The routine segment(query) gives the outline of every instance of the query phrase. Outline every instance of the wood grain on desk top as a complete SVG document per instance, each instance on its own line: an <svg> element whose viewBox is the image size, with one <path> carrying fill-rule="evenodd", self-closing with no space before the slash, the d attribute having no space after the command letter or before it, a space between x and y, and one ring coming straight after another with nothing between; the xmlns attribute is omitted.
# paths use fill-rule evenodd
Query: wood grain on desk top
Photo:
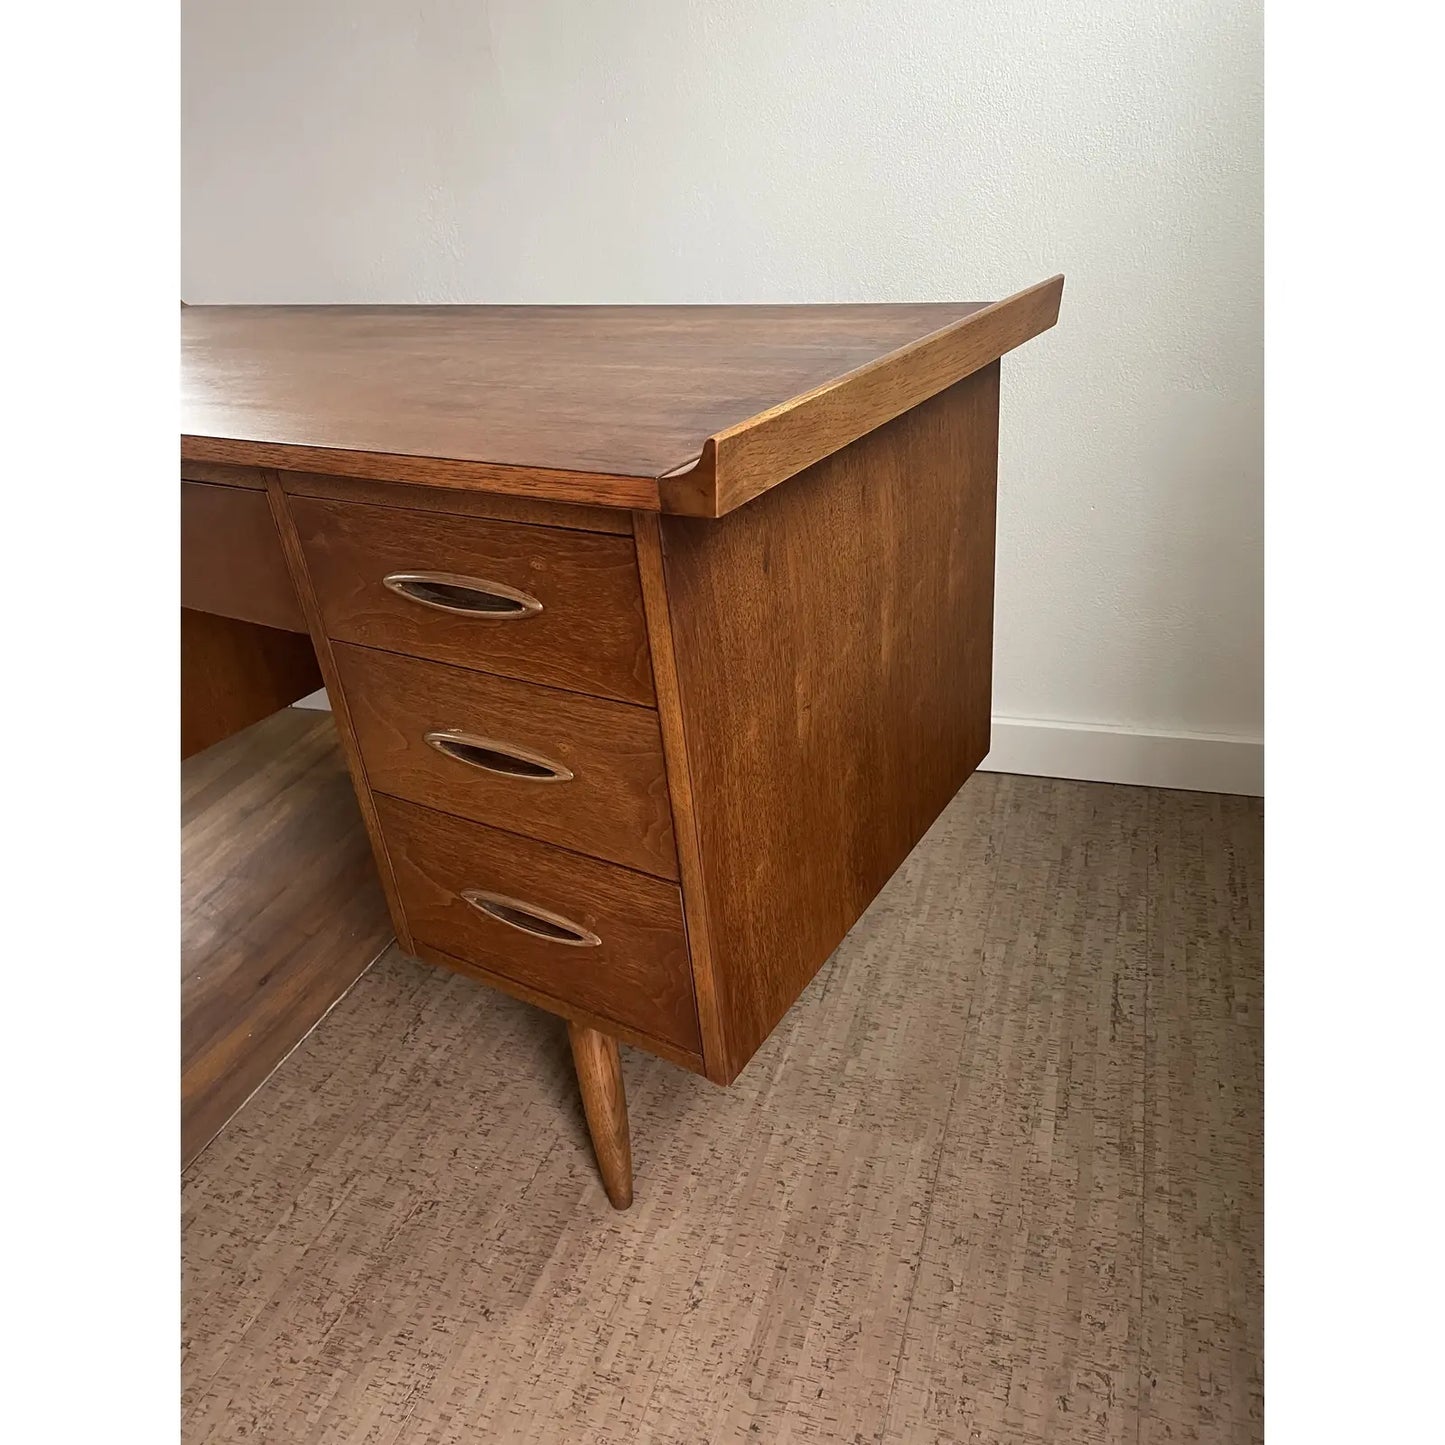
<svg viewBox="0 0 1445 1445"><path fill-rule="evenodd" d="M1061 277L1001 302L843 305L669 306L187 307L183 312L183 455L189 459L498 491L616 507L712 514L725 511L918 402L1046 327L1057 317Z"/></svg>

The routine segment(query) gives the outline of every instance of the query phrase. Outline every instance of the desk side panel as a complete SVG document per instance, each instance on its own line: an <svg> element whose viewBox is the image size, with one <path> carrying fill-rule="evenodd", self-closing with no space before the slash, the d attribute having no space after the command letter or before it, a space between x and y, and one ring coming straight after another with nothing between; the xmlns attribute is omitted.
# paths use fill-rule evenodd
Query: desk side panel
<svg viewBox="0 0 1445 1445"><path fill-rule="evenodd" d="M722 519L662 517L663 556L703 877L688 907L705 906L725 1065L709 1075L734 1078L989 750L999 369L996 361Z"/></svg>
<svg viewBox="0 0 1445 1445"><path fill-rule="evenodd" d="M187 758L281 710L322 686L322 677L312 645L306 635L182 607L180 615L181 665L181 757Z"/></svg>

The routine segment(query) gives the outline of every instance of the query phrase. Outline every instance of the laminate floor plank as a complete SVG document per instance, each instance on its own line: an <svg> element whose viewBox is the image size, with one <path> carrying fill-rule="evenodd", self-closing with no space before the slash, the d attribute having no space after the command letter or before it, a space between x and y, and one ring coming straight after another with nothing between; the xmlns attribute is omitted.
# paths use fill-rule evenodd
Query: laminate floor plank
<svg viewBox="0 0 1445 1445"><path fill-rule="evenodd" d="M1143 1313L1141 1445L1186 1441L1249 1445L1263 1436L1263 1062L1262 879L1259 863L1261 809L1257 800L1168 792L1157 799L1150 915L1151 963L1148 985L1145 1241L1146 1287Z"/></svg>
<svg viewBox="0 0 1445 1445"><path fill-rule="evenodd" d="M1257 1215L1219 1202L1257 1186L1262 1163L1247 1127L1258 1100L1249 1068L1221 1092L1213 1072L1254 1058L1224 1027L1258 986L1259 803L980 774L960 794L730 1090L625 1048L636 1180L633 1209L612 1212L594 1171L561 1021L388 951L184 1175L185 1332L183 1434L187 1445L236 1440L452 1445L479 1440L619 1445L623 1442L1132 1441L1152 1418L1162 1431L1229 1415L1247 1425L1257 1362ZM1179 927L1198 935L1182 973L1155 935ZM1207 1138L1225 1128L1229 1180L1207 1179ZM1195 1010L1190 1021L1152 1019L1149 1003ZM1210 1217L1221 1225L1213 1242L1185 1236ZM1229 961L1209 954L1212 929Z"/></svg>
<svg viewBox="0 0 1445 1445"><path fill-rule="evenodd" d="M994 905L984 943L980 988L949 1107L947 1138L932 1196L920 1281L913 1302L885 1439L890 1441L1023 1440L1132 1441L1137 1421L1142 1189L1143 1049L1149 794L1142 790L1009 778L996 784L1010 802Z"/></svg>
<svg viewBox="0 0 1445 1445"><path fill-rule="evenodd" d="M181 1054L182 1165L192 1161L255 1089L388 944L392 934L363 826L329 714L288 708L185 761L182 766Z"/></svg>

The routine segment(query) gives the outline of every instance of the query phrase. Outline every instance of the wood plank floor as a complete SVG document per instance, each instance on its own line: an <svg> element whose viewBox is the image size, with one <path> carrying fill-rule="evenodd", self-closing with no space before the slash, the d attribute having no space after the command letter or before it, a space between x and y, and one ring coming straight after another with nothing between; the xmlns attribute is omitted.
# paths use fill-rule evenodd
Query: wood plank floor
<svg viewBox="0 0 1445 1445"><path fill-rule="evenodd" d="M192 1160L274 1068L393 938L366 837L329 714L287 709L186 760L182 766L182 1164Z"/></svg>
<svg viewBox="0 0 1445 1445"><path fill-rule="evenodd" d="M184 1176L184 1440L200 1442L678 1442L1255 1442L1262 1438L1262 813L1260 801L980 774L967 785L731 1090L624 1049L638 1184L632 1211L612 1213L594 1176L561 1023L461 979L388 952Z"/></svg>

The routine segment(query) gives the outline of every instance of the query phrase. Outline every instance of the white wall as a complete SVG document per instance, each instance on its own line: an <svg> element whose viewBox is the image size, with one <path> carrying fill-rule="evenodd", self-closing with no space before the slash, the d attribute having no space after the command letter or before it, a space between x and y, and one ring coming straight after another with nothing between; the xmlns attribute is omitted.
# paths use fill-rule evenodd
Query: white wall
<svg viewBox="0 0 1445 1445"><path fill-rule="evenodd" d="M184 0L183 297L189 301L836 301L998 297L1061 269L1068 277L1060 326L1005 361L995 690L996 730L994 764L1048 772L1255 791L1262 729L1262 424L1261 23L1256 0L406 0Z"/></svg>

